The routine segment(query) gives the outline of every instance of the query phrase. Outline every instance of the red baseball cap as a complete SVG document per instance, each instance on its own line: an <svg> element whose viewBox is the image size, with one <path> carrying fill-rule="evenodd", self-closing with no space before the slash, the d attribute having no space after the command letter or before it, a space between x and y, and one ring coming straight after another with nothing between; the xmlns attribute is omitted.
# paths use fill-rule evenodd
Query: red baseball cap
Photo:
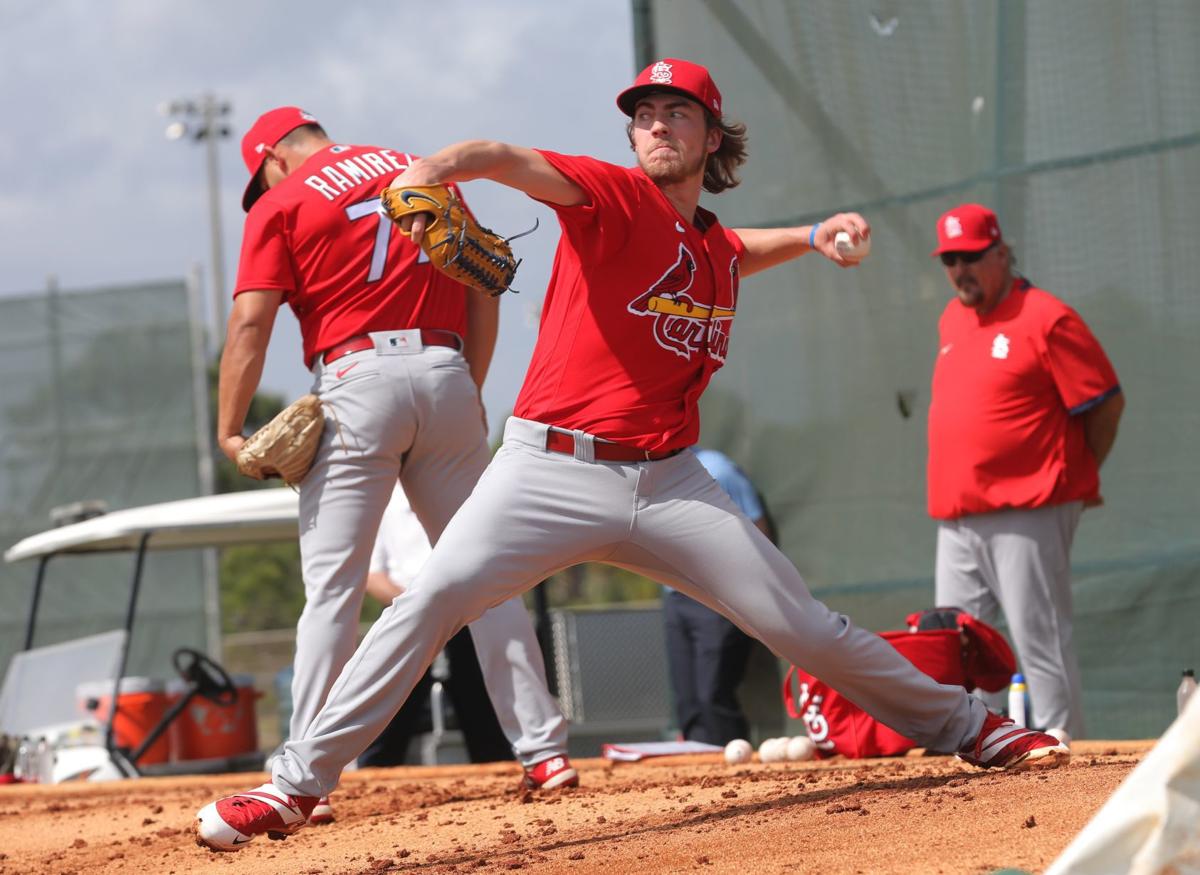
<svg viewBox="0 0 1200 875"><path fill-rule="evenodd" d="M686 60L667 58L651 63L637 77L633 85L621 92L616 99L618 107L632 118L637 101L647 94L660 91L678 92L698 102L716 118L721 118L721 95L708 70L702 66Z"/></svg>
<svg viewBox="0 0 1200 875"><path fill-rule="evenodd" d="M258 181L258 174L265 160L265 148L275 146L280 140L300 126L319 123L313 115L298 107L287 106L270 110L259 117L242 139L241 146L242 156L251 178L244 193L242 204L244 211L248 212L251 207L264 192Z"/></svg>
<svg viewBox="0 0 1200 875"><path fill-rule="evenodd" d="M939 218L937 226L938 246L930 255L935 256L948 252L974 252L986 249L1002 239L996 215L988 208L979 204L964 203L946 212Z"/></svg>

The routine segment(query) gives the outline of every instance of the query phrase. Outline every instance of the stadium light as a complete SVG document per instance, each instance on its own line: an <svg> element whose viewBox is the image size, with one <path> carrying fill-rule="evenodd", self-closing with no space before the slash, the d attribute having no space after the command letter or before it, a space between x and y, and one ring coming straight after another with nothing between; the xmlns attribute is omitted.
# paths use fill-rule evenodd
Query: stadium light
<svg viewBox="0 0 1200 875"><path fill-rule="evenodd" d="M212 334L214 351L219 348L225 325L225 280L219 192L218 142L232 133L226 119L231 111L231 103L218 99L210 93L205 93L198 100L179 99L159 104L159 111L165 116L175 118L163 131L168 140L191 139L205 144L207 179L209 199L211 246L211 272L212 310L214 325Z"/></svg>

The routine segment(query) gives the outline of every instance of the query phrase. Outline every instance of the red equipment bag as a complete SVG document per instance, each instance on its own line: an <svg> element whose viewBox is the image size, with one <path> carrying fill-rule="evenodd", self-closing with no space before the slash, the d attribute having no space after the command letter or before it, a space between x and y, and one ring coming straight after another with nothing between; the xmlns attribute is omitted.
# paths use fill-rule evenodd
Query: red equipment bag
<svg viewBox="0 0 1200 875"><path fill-rule="evenodd" d="M910 614L907 618L909 630L884 632L880 635L919 669L940 683L994 691L1006 687L1016 667L1011 649L997 630L957 608L942 608ZM827 685L798 667L791 666L783 682L783 697L790 717L803 720L821 758L841 755L850 758L882 757L900 755L915 747L916 743L881 723ZM793 693L793 676L799 684L799 696Z"/></svg>

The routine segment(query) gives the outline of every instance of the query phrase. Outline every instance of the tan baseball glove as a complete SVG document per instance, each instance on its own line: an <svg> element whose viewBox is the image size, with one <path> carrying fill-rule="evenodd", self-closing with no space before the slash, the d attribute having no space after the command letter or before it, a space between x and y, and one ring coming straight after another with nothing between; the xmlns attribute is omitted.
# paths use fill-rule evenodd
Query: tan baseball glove
<svg viewBox="0 0 1200 875"><path fill-rule="evenodd" d="M424 186L416 185L385 189L381 195L382 209L388 217L398 224L402 218L424 212L433 214L433 220L426 226L420 245L434 266L454 280L492 296L497 296L510 288L520 261L514 258L509 242L477 222L453 190L441 184Z"/></svg>
<svg viewBox="0 0 1200 875"><path fill-rule="evenodd" d="M314 394L307 394L284 409L268 423L247 439L237 454L236 463L239 473L260 480L278 477L290 485L297 485L310 470L324 427L324 418L320 399Z"/></svg>

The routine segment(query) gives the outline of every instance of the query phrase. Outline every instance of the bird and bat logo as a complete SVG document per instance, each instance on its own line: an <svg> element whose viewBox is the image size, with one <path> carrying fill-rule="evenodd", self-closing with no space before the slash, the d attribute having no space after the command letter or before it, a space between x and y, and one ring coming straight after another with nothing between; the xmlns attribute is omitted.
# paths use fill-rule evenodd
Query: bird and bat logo
<svg viewBox="0 0 1200 875"><path fill-rule="evenodd" d="M684 242L680 242L676 259L652 285L628 304L628 312L653 319L653 338L659 346L687 360L703 351L719 363L724 363L728 349L738 290L738 260L735 254L730 260L728 285L718 282L712 305L700 303L690 293L695 281L697 261ZM728 306L720 306L718 299L726 296Z"/></svg>

